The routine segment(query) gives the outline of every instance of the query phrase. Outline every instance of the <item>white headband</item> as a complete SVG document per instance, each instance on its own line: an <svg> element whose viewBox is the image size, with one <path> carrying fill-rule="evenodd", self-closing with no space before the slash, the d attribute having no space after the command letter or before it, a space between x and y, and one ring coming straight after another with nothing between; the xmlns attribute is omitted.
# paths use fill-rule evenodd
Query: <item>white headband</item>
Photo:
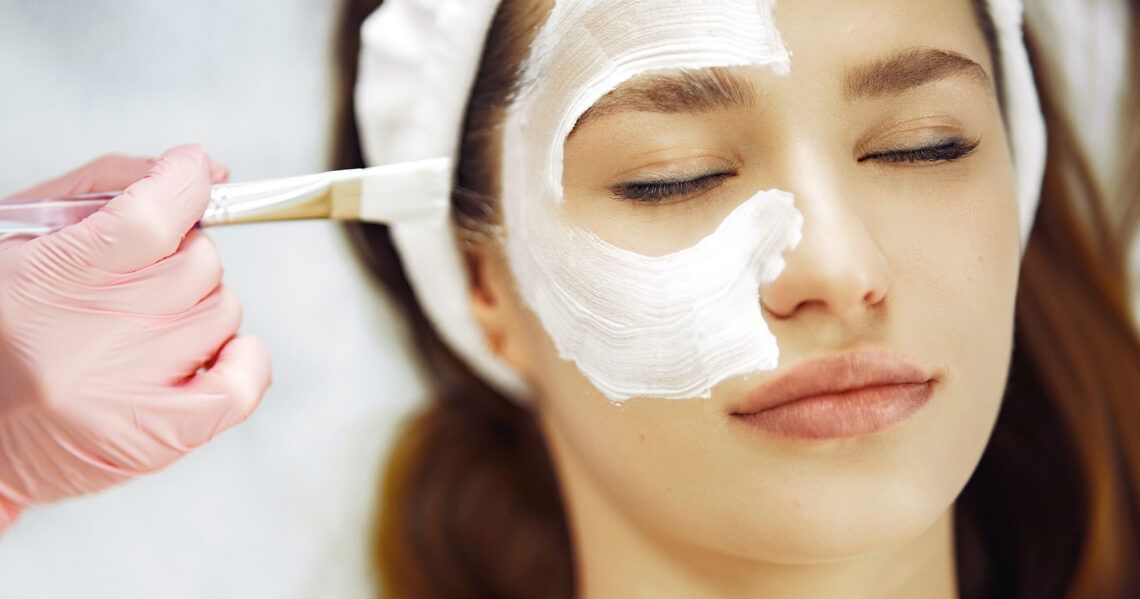
<svg viewBox="0 0 1140 599"><path fill-rule="evenodd" d="M388 0L364 21L355 99L356 116L365 159L369 166L440 157L457 158L469 96L482 56L482 49L500 0ZM517 400L525 400L528 390L521 376L493 353L471 312L468 277L451 219L434 222L398 223L391 225L392 239L421 307L444 340L487 382ZM1022 32L1022 0L988 0L1000 47L1008 125L1016 172L1022 248L1028 239L1037 206L1045 164L1045 127Z"/></svg>

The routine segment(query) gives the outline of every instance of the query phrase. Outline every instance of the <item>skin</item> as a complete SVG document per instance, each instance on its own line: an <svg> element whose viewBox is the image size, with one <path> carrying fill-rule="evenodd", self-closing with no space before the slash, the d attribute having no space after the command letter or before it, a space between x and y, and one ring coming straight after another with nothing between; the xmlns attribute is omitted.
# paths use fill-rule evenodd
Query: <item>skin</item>
<svg viewBox="0 0 1140 599"><path fill-rule="evenodd" d="M568 214L612 242L649 253L691 245L737 204L759 189L778 188L792 192L804 219L803 237L780 277L760 290L764 316L781 347L778 370L738 377L715 387L711 399L672 401L649 398L611 404L568 362L559 359L548 335L519 298L501 252L493 243L474 249L472 306L494 348L539 389L533 406L552 452L569 513L583 596L956 597L952 505L977 465L995 423L1009 365L1019 254L1014 175L985 45L969 3L963 0L911 1L785 0L775 10L776 23L792 55L791 74L781 77L760 69L739 70L763 97L757 106L681 114L619 112L591 119L566 142L564 183ZM751 389L801 361L866 347L899 351L936 373L935 393L926 407L898 427L861 437L819 441L778 438L743 425L728 413ZM842 91L846 72L897 51L927 46L962 54L985 67L989 81L962 74L879 98L848 99ZM606 187L648 173L692 174L734 161L738 172L716 189L659 205L637 205L613 198ZM873 152L918 146L953 135L981 141L973 154L953 162L892 164L856 158Z"/></svg>

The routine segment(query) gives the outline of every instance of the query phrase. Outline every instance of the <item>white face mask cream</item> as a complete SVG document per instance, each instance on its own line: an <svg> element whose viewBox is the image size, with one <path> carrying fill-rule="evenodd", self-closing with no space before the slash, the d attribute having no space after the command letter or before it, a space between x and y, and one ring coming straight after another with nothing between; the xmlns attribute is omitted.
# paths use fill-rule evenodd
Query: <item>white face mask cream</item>
<svg viewBox="0 0 1140 599"><path fill-rule="evenodd" d="M589 230L570 224L562 211L564 143L580 117L603 96L633 78L653 72L755 65L787 73L791 62L772 18L773 0L558 0L537 36L524 67L520 91L508 111L503 133L503 201L507 256L524 302L536 313L562 358L571 361L611 402L637 397L680 399L709 396L714 385L730 377L777 367L778 345L762 319L759 286L776 278L784 266L781 254L798 244L803 220L790 194L779 190L760 191L730 212L713 232L690 247L660 256L646 256L608 243Z"/></svg>

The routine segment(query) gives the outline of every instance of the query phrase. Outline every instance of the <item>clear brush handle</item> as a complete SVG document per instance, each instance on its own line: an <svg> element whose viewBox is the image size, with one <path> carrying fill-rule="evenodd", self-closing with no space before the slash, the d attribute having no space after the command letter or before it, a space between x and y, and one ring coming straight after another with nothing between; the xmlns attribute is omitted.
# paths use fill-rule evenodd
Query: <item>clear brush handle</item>
<svg viewBox="0 0 1140 599"><path fill-rule="evenodd" d="M326 218L330 216L327 202L315 201L327 195L330 185L351 178L354 171L337 171L328 173L254 182L214 185L211 191L211 200L199 224L205 226L229 223L302 218ZM122 192L114 191L55 198L21 199L0 201L0 235L13 234L42 235L81 221Z"/></svg>
<svg viewBox="0 0 1140 599"><path fill-rule="evenodd" d="M68 225L81 221L104 205L120 192L86 194L61 198L25 199L0 201L0 235L9 234L46 234Z"/></svg>

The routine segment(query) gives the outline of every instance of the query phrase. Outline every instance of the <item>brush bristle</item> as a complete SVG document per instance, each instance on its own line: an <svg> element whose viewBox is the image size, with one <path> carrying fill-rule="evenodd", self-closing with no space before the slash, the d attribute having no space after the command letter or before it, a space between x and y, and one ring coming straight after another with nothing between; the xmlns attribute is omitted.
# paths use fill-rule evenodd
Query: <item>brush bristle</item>
<svg viewBox="0 0 1140 599"><path fill-rule="evenodd" d="M452 162L449 157L432 159L366 168L361 173L361 197L359 220L385 224L412 222L437 221L448 218L450 204L449 199L452 181Z"/></svg>

